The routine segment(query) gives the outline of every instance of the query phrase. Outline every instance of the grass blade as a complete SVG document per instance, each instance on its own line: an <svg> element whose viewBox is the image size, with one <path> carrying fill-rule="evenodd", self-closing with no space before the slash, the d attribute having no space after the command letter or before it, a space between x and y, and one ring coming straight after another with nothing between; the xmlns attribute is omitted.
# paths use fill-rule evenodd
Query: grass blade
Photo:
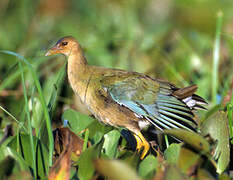
<svg viewBox="0 0 233 180"><path fill-rule="evenodd" d="M33 169L34 180L35 178L36 180L37 176L36 161L34 148L34 144L32 131L31 120L30 116L28 100L27 96L27 92L25 83L23 70L22 65L21 61L20 63L19 61L19 67L21 71L21 78L23 87L23 91L26 108L26 112L28 123L28 129L30 140L30 144L32 152Z"/></svg>
<svg viewBox="0 0 233 180"><path fill-rule="evenodd" d="M86 150L88 142L89 133L89 129L86 129L85 134L84 140L83 147L82 151L84 152Z"/></svg>
<svg viewBox="0 0 233 180"><path fill-rule="evenodd" d="M2 111L3 111L8 115L19 124L19 126L23 128L25 131L26 133L27 131L24 125L23 124L23 123L16 119L17 118L13 116L13 115L0 105L0 109L2 109Z"/></svg>
<svg viewBox="0 0 233 180"><path fill-rule="evenodd" d="M37 89L39 94L39 96L42 106L45 118L47 130L48 131L49 145L49 166L52 166L53 148L54 146L52 130L50 118L46 104L45 99L43 95L42 89L38 78L34 69L30 63L22 56L16 53L10 51L2 50L0 52L6 54L14 56L18 59L22 61L26 64L29 69L32 76Z"/></svg>
<svg viewBox="0 0 233 180"><path fill-rule="evenodd" d="M227 105L227 113L229 124L229 133L231 141L231 144L233 144L233 91L232 91L230 103L228 104Z"/></svg>
<svg viewBox="0 0 233 180"><path fill-rule="evenodd" d="M65 63L58 74L58 76L55 84L54 85L53 91L52 91L50 99L48 105L48 109L50 114L52 113L54 106L55 103L57 99L57 96L61 89L61 85L64 79L65 73L66 73L65 69L66 67L66 63Z"/></svg>
<svg viewBox="0 0 233 180"><path fill-rule="evenodd" d="M220 40L221 36L222 20L223 15L222 11L219 11L217 15L217 20L216 31L214 47L213 56L213 63L212 80L212 100L213 104L215 104L217 103L217 99L218 81L218 68L220 56L219 54L220 50Z"/></svg>

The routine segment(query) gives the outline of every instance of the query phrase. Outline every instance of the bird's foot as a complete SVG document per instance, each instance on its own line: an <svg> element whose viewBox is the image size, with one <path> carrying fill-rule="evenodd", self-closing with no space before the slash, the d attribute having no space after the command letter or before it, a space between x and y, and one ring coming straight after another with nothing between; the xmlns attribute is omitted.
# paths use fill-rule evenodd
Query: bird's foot
<svg viewBox="0 0 233 180"><path fill-rule="evenodd" d="M143 147L143 151L140 157L141 160L144 159L144 158L148 152L150 147L149 143L148 143L141 133L137 135L135 135L135 137L137 144L136 149L138 153L140 152Z"/></svg>

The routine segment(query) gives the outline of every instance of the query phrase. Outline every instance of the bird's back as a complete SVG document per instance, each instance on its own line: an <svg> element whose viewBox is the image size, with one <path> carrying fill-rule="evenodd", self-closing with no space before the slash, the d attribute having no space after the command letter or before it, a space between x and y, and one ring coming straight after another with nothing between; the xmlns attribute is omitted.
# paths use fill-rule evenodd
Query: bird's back
<svg viewBox="0 0 233 180"><path fill-rule="evenodd" d="M146 120L159 129L181 128L195 131L196 123L193 119L194 115L192 111L197 108L204 108L200 105L206 103L203 98L194 94L197 89L195 85L184 88L177 88L172 84L166 81L151 78L145 75L139 73L123 71L123 70L101 68L99 67L93 67L93 78L92 80L97 92L95 93L102 92L102 98L108 99L108 104L117 104L117 106L130 110L137 118L138 121L142 120Z"/></svg>

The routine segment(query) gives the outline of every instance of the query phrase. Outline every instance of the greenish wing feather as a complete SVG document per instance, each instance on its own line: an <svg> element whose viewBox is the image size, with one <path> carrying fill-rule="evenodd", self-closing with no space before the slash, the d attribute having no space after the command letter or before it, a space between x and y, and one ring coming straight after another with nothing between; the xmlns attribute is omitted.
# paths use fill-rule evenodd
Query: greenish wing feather
<svg viewBox="0 0 233 180"><path fill-rule="evenodd" d="M156 81L152 79L145 76L141 77L142 76L130 77L115 81L114 82L104 86L104 87L109 93L114 101L121 105L126 107L133 111L139 117L147 119L149 122L161 130L166 129L177 128L181 128L189 130L195 131L196 122L193 119L193 114L190 108L183 102L175 97L171 95L173 91L172 88L173 86L168 83L164 82Z"/></svg>

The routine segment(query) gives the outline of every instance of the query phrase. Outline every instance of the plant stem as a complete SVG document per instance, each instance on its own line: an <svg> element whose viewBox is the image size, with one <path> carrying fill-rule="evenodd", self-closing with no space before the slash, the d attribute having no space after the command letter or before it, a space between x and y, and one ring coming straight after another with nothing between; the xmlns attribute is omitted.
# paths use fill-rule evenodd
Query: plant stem
<svg viewBox="0 0 233 180"><path fill-rule="evenodd" d="M220 39L221 35L222 21L223 14L222 11L219 11L217 15L217 19L216 30L215 39L213 55L213 63L212 80L212 101L214 105L218 103L217 100L218 81L218 68L220 56L219 57L220 47Z"/></svg>
<svg viewBox="0 0 233 180"><path fill-rule="evenodd" d="M37 179L37 175L36 162L35 153L33 137L32 130L30 114L29 109L27 94L27 92L25 83L23 70L21 62L19 62L19 66L21 73L21 77L23 88L24 97L26 109L26 113L28 122L28 130L30 139L30 143L32 155L33 167L33 171L34 179Z"/></svg>

